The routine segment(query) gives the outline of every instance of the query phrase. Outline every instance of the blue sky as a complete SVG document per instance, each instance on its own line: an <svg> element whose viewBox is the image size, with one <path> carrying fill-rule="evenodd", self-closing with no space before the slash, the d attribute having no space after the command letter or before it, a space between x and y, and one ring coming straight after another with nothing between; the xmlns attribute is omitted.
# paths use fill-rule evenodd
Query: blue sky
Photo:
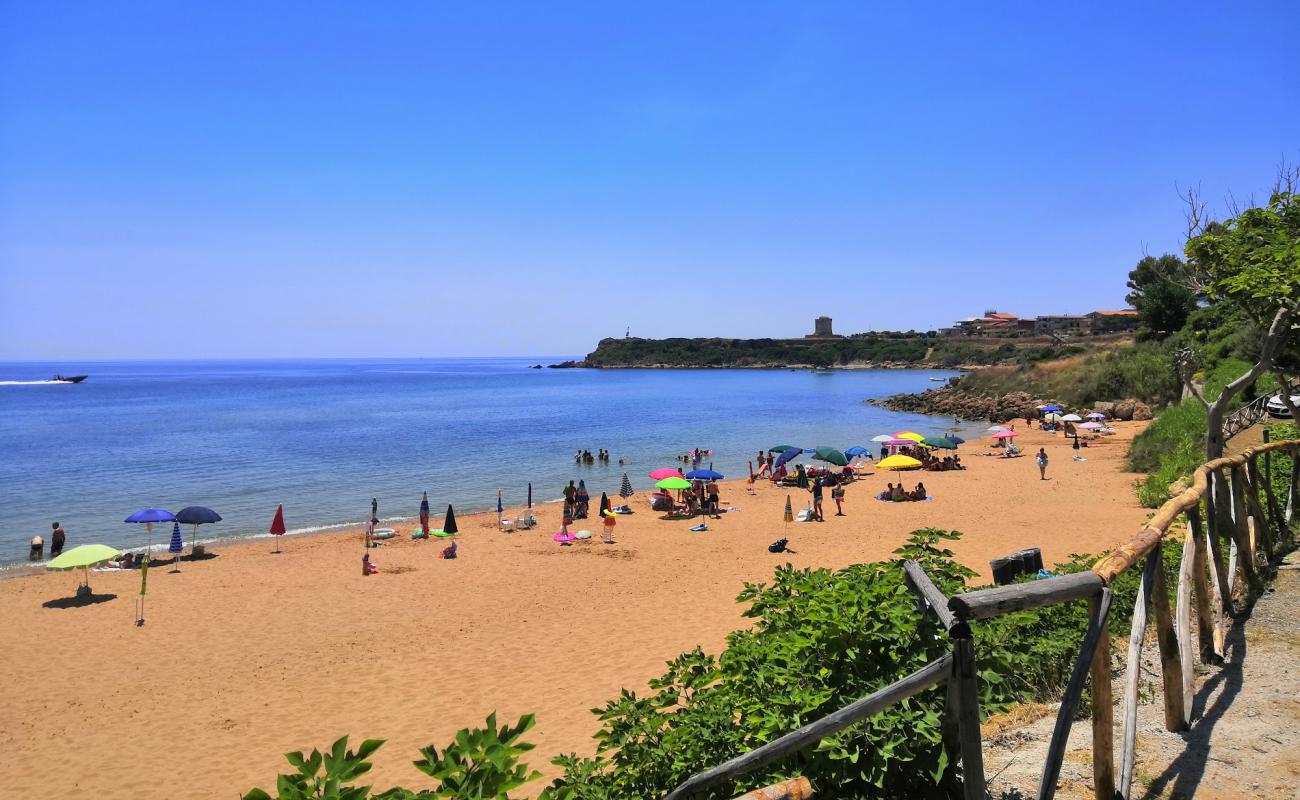
<svg viewBox="0 0 1300 800"><path fill-rule="evenodd" d="M932 328L988 307L1028 314L1120 307L1126 272L1144 252L1180 251L1183 221L1177 186L1199 185L1211 199L1265 191L1280 160L1300 156L1300 74L1295 59L1300 3L1241 4L849 3L501 3L8 3L0 33L0 359L585 354L603 335L800 336L819 313L835 317L837 330Z"/></svg>

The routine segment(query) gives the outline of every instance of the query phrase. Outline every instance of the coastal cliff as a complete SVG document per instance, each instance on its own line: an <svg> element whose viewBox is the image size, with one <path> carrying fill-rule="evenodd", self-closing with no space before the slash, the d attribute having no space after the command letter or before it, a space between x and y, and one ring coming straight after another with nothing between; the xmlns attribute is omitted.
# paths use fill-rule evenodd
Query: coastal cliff
<svg viewBox="0 0 1300 800"><path fill-rule="evenodd" d="M980 340L942 338L932 334L883 332L831 338L778 339L690 338L649 339L629 337L601 339L595 349L582 360L549 365L554 368L716 368L879 367L947 369L971 368L1048 355L1055 351L1049 344L1030 339Z"/></svg>

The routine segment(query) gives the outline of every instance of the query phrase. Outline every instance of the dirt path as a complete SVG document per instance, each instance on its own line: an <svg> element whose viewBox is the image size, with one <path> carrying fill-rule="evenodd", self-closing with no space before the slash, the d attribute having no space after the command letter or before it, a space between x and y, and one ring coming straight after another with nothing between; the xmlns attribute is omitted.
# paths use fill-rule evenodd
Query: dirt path
<svg viewBox="0 0 1300 800"><path fill-rule="evenodd" d="M1198 666L1193 729L1173 734L1164 729L1159 670L1154 641L1147 642L1140 686L1138 754L1133 797L1148 800L1255 798L1300 798L1300 553L1291 553L1271 589L1246 616L1236 620L1229 633L1226 664L1221 668ZM992 736L985 760L993 797L1018 789L1026 797L1035 797L1044 754L1051 735L1055 709L1039 705L1040 720ZM1057 795L1061 798L1092 798L1090 725L1085 718L1074 725ZM1113 649L1118 670L1113 691L1117 704L1123 701L1122 641ZM1116 707L1116 746L1118 752L1120 708Z"/></svg>

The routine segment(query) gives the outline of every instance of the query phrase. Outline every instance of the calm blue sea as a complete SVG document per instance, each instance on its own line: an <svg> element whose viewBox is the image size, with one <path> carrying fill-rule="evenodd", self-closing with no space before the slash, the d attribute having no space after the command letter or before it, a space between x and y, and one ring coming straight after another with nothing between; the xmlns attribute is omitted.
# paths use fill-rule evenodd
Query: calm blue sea
<svg viewBox="0 0 1300 800"><path fill-rule="evenodd" d="M136 508L206 505L223 514L224 522L202 528L201 538L249 535L266 531L278 503L284 503L287 527L301 530L362 521L376 496L383 519L414 516L422 491L428 491L436 516L451 502L462 511L493 509L498 488L507 505L523 503L531 480L535 502L554 501L569 478L583 478L594 495L617 492L621 480L620 457L638 491L651 485L647 473L693 447L714 449L713 467L730 477L745 477L747 459L770 445L866 447L872 435L906 429L935 434L951 426L951 419L892 413L863 403L866 398L931 387L949 372L870 370L823 373L783 370L530 370L528 364L559 359L472 359L41 363L0 363L0 563L25 559L28 540L58 519L69 532L69 546L91 542L137 547L144 543L144 526L121 523ZM575 466L573 451L605 447L614 455L610 465ZM42 380L58 373L89 373L88 381L75 385L12 385L10 381Z"/></svg>

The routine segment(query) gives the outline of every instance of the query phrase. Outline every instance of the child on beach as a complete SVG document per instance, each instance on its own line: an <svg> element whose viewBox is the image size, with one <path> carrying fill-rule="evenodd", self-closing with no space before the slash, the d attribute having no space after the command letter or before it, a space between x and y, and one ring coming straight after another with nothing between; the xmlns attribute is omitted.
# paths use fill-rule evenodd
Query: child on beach
<svg viewBox="0 0 1300 800"><path fill-rule="evenodd" d="M837 507L836 516L844 516L842 505L845 491L843 485L837 482L832 489L832 498Z"/></svg>
<svg viewBox="0 0 1300 800"><path fill-rule="evenodd" d="M1048 463L1048 457L1045 451L1045 449L1040 447L1040 449L1036 455L1035 459L1040 471L1040 480L1045 480L1045 474Z"/></svg>
<svg viewBox="0 0 1300 800"><path fill-rule="evenodd" d="M377 574L378 570L377 566L371 562L369 553L368 552L363 555L362 567L363 565L363 576L367 576Z"/></svg>
<svg viewBox="0 0 1300 800"><path fill-rule="evenodd" d="M813 481L811 488L813 503L813 518L819 522L824 522L824 518L822 506L823 502L823 480L819 478Z"/></svg>

